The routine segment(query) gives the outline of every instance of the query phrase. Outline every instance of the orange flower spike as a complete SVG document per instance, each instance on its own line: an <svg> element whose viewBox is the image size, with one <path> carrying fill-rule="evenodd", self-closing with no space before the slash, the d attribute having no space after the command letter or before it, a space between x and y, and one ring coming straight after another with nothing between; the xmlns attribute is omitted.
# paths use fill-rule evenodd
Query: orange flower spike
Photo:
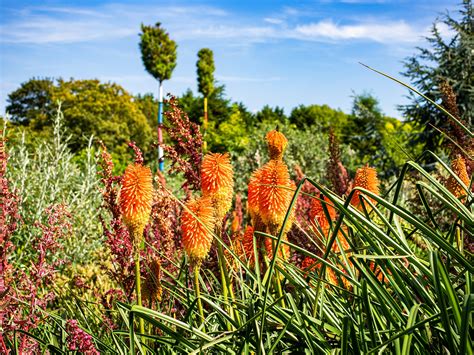
<svg viewBox="0 0 474 355"><path fill-rule="evenodd" d="M466 164L464 159L460 154L451 162L451 169L466 186L469 187L470 181L467 171ZM458 198L467 194L466 190L461 186L453 176L449 176L447 183L447 187L450 192L457 198Z"/></svg>
<svg viewBox="0 0 474 355"><path fill-rule="evenodd" d="M223 154L217 153L209 153L204 156L201 167L202 189L203 193L214 193L224 189L233 189L233 169L230 161L230 157L228 153Z"/></svg>
<svg viewBox="0 0 474 355"><path fill-rule="evenodd" d="M296 203L295 203L289 215L289 217L284 229L284 233L287 234L291 229L296 220ZM288 208L294 193L296 190L296 186L295 182L291 179L289 187L292 190L287 190L289 194L288 199Z"/></svg>
<svg viewBox="0 0 474 355"><path fill-rule="evenodd" d="M344 234L340 231L339 231L337 236L341 245L343 250L347 253L347 251L351 249L351 248L347 240L344 236ZM341 253L341 251L338 244L336 240L335 240L332 246L332 251L335 253Z"/></svg>
<svg viewBox="0 0 474 355"><path fill-rule="evenodd" d="M307 256L303 259L303 260L301 264L300 269L304 271L313 271L318 268L320 268L321 264L320 263L319 264L317 259Z"/></svg>
<svg viewBox="0 0 474 355"><path fill-rule="evenodd" d="M282 160L283 155L286 148L288 144L288 140L282 133L277 130L273 130L267 133L266 138L269 150L270 160Z"/></svg>
<svg viewBox="0 0 474 355"><path fill-rule="evenodd" d="M253 227L249 225L246 229L241 242L242 242L242 248L243 254L242 256L244 260L248 261L249 265L253 266L255 262L254 244L253 243L254 229Z"/></svg>
<svg viewBox="0 0 474 355"><path fill-rule="evenodd" d="M151 212L153 196L153 191L152 174L150 168L144 166L140 164L132 164L127 167L123 175L122 184L119 201L121 211L124 222L130 230L133 238L136 243L140 239Z"/></svg>
<svg viewBox="0 0 474 355"><path fill-rule="evenodd" d="M325 230L329 227L329 222L323 207L323 202L317 198L313 198L311 202L311 208L309 214L311 222L317 221L317 222L322 229ZM336 211L334 207L328 198L324 196L323 200L331 221L334 221L336 217Z"/></svg>
<svg viewBox="0 0 474 355"><path fill-rule="evenodd" d="M365 189L379 196L379 182L376 169L372 168L367 165L361 168L356 171L356 175L354 181L354 187L360 187ZM361 192L358 189L354 194L351 200L351 204L361 210L363 209L360 199ZM367 197L371 202L375 202L372 198Z"/></svg>
<svg viewBox="0 0 474 355"><path fill-rule="evenodd" d="M378 265L376 265L374 261L370 261L369 263L369 267L371 271L373 271L374 274L379 281L384 283L387 284L390 282L388 278L386 277L382 271L381 267ZM391 275L391 273L388 269L386 272L390 275Z"/></svg>
<svg viewBox="0 0 474 355"><path fill-rule="evenodd" d="M261 179L262 169L258 169L252 173L248 186L248 212L254 225L256 223L256 219L259 213L259 180Z"/></svg>
<svg viewBox="0 0 474 355"><path fill-rule="evenodd" d="M181 218L182 244L192 263L199 264L208 254L213 240L212 231L214 229L215 223L214 209L210 198L202 197L198 199L189 201L186 205L186 208L183 212Z"/></svg>
<svg viewBox="0 0 474 355"><path fill-rule="evenodd" d="M277 229L282 223L290 204L293 191L291 190L292 186L287 166L283 162L276 160L271 160L261 169L261 173L257 182L259 186L258 189L258 199L259 213L264 223L269 226L276 226Z"/></svg>
<svg viewBox="0 0 474 355"><path fill-rule="evenodd" d="M230 157L228 153L223 154L217 153L207 153L203 159L201 167L201 184L203 195L211 197L216 211L216 217L221 220L231 208L233 195L233 169L230 161Z"/></svg>
<svg viewBox="0 0 474 355"><path fill-rule="evenodd" d="M279 248L278 257L284 260L288 260L290 256L290 249L288 245L282 242L287 240L285 236L282 236L282 241ZM273 243L276 246L277 241L271 238L266 237L264 241L265 250L267 255L270 260L273 259L274 252Z"/></svg>

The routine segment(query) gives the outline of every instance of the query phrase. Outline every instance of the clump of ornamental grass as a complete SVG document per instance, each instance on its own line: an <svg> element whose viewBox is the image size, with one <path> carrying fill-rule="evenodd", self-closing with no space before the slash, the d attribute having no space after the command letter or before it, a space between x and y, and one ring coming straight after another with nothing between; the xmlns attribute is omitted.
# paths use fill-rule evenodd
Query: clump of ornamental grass
<svg viewBox="0 0 474 355"><path fill-rule="evenodd" d="M61 250L61 241L72 233L71 215L65 205L54 205L47 208L43 211L44 216L43 221L36 221L34 226L36 232L31 242L34 251L30 256L28 268L16 264L12 256L16 246L12 242L12 238L22 222L18 211L20 202L20 197L10 190L10 183L6 176L7 170L8 157L2 132L0 130L0 296L0 352L8 354L14 343L19 353L35 353L39 351L38 344L28 333L42 326L44 322L44 312L56 296L52 289L56 272L65 261L57 256Z"/></svg>
<svg viewBox="0 0 474 355"><path fill-rule="evenodd" d="M100 194L97 189L99 181L96 174L96 160L94 156L93 137L88 138L87 147L77 154L71 152L69 132L64 124L64 118L60 106L50 119L51 126L51 134L46 136L38 135L22 126L11 125L11 129L6 131L7 135L11 137L8 149L10 157L7 175L11 188L15 190L20 198L19 213L23 222L17 230L13 239L15 244L21 244L23 248L17 248L15 252L17 261L27 264L30 257L29 253L34 250L31 245L36 233L34 226L36 221L45 222L44 210L50 206L64 203L72 211L74 234L65 240L61 241L63 247L62 254L74 263L83 264L95 261L93 257L94 251L101 245L100 230L100 223L97 217L101 200Z"/></svg>

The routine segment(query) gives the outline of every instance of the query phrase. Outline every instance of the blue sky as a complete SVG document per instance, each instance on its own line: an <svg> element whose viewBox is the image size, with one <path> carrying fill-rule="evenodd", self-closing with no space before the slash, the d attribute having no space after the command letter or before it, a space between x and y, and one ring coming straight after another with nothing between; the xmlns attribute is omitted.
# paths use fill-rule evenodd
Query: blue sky
<svg viewBox="0 0 474 355"><path fill-rule="evenodd" d="M151 24L160 22L178 44L178 64L170 81L165 82L165 92L179 95L189 87L196 93L195 63L198 49L208 47L214 51L217 81L226 85L227 95L236 101L241 101L253 112L266 105L284 107L288 114L293 107L302 104L325 104L350 112L353 93L370 92L378 98L384 113L397 117L396 105L405 102L406 90L357 64L361 62L397 76L403 69L402 60L413 53L416 46L425 45L424 38L434 20L447 10L454 14L458 0L391 0L235 1L175 1L171 0L151 1L104 1L94 0L72 1L50 1L0 0L0 112L4 113L7 94L32 77L95 78L119 83L132 94L157 91L157 83L147 74L142 65L138 45L140 23ZM447 29L441 26L442 35L449 36Z"/></svg>

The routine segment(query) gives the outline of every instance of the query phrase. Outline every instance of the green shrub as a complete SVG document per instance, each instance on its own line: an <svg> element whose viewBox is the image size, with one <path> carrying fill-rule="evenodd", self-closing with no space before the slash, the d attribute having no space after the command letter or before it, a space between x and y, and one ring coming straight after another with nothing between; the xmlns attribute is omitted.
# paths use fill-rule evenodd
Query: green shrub
<svg viewBox="0 0 474 355"><path fill-rule="evenodd" d="M69 138L63 125L63 117L60 108L54 118L53 133L49 141L45 140L27 145L27 137L25 132L10 144L8 177L11 182L11 186L21 198L20 209L20 215L23 220L22 227L15 236L15 242L17 246L18 262L28 260L28 252L31 240L35 232L34 223L47 218L42 214L46 208L54 204L66 204L73 216L73 224L74 232L64 245L64 251L67 259L77 263L84 263L90 260L91 254L100 244L101 229L98 217L101 198L98 188L98 181L92 136L89 140L88 147L77 156L73 155L68 147Z"/></svg>

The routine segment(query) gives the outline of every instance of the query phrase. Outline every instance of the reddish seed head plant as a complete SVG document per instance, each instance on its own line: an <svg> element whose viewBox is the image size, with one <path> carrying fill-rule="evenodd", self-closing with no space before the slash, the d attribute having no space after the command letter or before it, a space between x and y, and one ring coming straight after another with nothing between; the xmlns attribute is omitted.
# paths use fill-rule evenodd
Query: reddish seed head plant
<svg viewBox="0 0 474 355"><path fill-rule="evenodd" d="M90 355L98 355L100 354L95 347L92 336L90 335L80 328L77 320L68 320L66 324L66 330L68 334L66 341L67 341L69 350L78 352Z"/></svg>
<svg viewBox="0 0 474 355"><path fill-rule="evenodd" d="M18 211L19 197L9 189L9 183L6 177L7 163L8 156L6 151L4 138L0 138L0 260L0 330L0 352L8 355L9 351L6 347L7 339L12 340L14 330L29 331L36 328L43 322L44 316L43 312L55 297L50 287L58 267L65 262L61 259L56 258L53 262L53 256L61 249L59 241L71 234L71 216L64 205L55 205L48 208L43 212L47 216L46 223L35 222L38 233L32 240L32 250L36 251L30 260L30 268L26 271L15 267L9 260L14 251L14 246L11 241L21 219ZM17 334L19 353L34 353L38 352L37 343L25 334Z"/></svg>
<svg viewBox="0 0 474 355"><path fill-rule="evenodd" d="M339 142L332 128L331 127L329 134L329 158L327 162L327 178L331 183L334 190L339 196L343 196L350 187L350 179L346 169L341 161L341 154L340 149Z"/></svg>
<svg viewBox="0 0 474 355"><path fill-rule="evenodd" d="M165 112L165 122L167 122L165 129L169 137L174 143L174 145L164 145L163 148L171 162L169 173L178 172L183 173L185 180L183 187L195 191L201 190L201 177L202 149L203 141L199 126L190 121L186 113L179 108L178 101L175 97L171 96L166 103L170 109Z"/></svg>

